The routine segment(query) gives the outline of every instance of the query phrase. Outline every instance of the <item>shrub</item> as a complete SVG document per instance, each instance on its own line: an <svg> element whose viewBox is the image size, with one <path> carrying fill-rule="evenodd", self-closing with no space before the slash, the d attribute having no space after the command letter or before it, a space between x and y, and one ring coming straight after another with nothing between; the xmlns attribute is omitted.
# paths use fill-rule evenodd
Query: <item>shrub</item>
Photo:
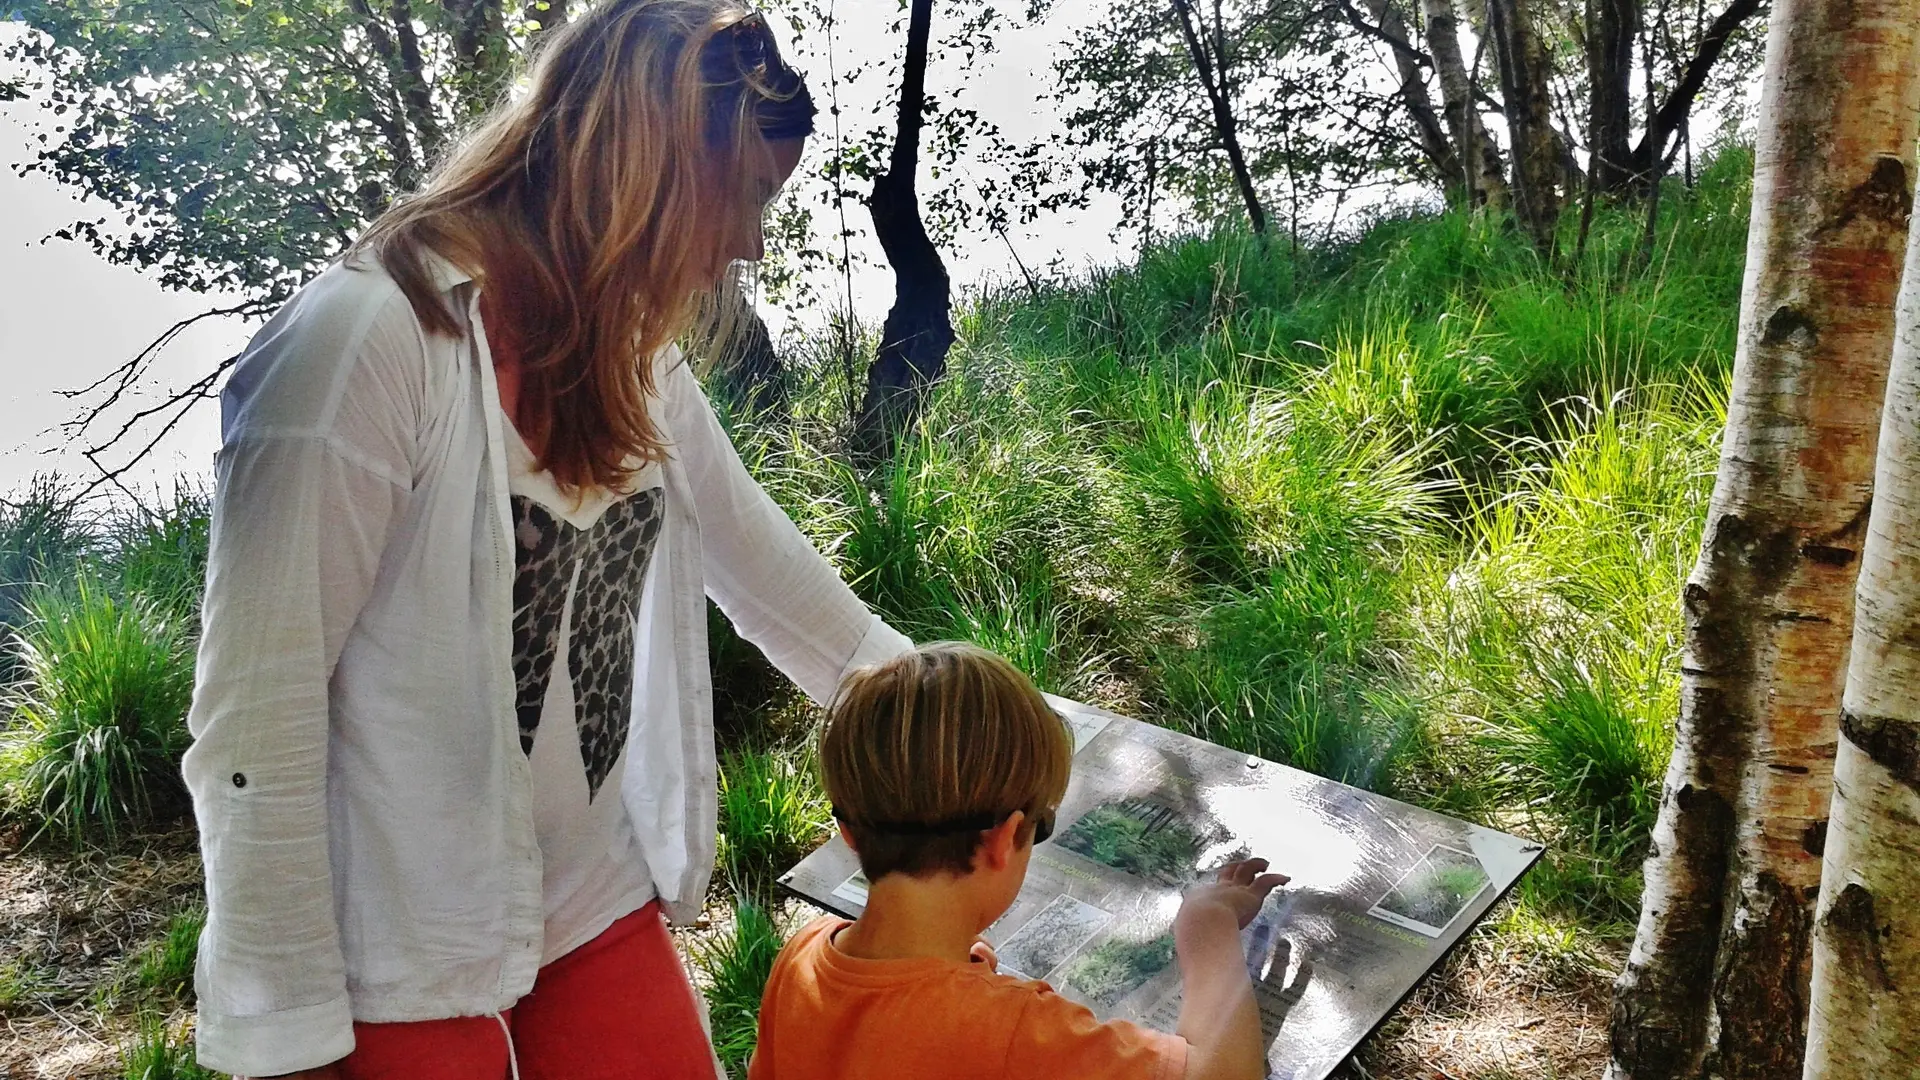
<svg viewBox="0 0 1920 1080"><path fill-rule="evenodd" d="M136 503L122 507L105 518L103 569L117 579L122 593L145 596L197 634L200 601L204 590L210 528L211 498L205 487L181 480L170 499L152 504Z"/></svg>
<svg viewBox="0 0 1920 1080"><path fill-rule="evenodd" d="M0 740L0 793L9 809L39 819L42 828L66 835L77 843L92 833L114 839L128 824L180 807L183 791L177 764L188 740L184 719L192 693L193 669L185 632L179 621L143 597L116 598L84 572L69 587L39 586L28 598L25 623L15 634L15 654L25 677L10 699L11 723Z"/></svg>
<svg viewBox="0 0 1920 1080"><path fill-rule="evenodd" d="M95 546L91 521L71 492L55 478L37 475L30 480L25 491L10 499L0 499L0 635L6 635L22 618L27 595L37 582L58 580L69 574ZM15 672L12 654L0 653L0 685L4 685Z"/></svg>

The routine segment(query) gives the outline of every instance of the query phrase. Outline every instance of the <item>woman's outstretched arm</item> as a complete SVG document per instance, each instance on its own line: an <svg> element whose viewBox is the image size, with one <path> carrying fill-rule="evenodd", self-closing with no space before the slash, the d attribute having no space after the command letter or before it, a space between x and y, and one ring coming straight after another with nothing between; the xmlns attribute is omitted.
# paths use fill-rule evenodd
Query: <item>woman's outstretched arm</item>
<svg viewBox="0 0 1920 1080"><path fill-rule="evenodd" d="M890 657L911 647L910 640L872 613L745 468L688 365L675 363L662 381L676 453L682 454L701 526L707 591L740 632L815 701L829 701L847 669Z"/></svg>

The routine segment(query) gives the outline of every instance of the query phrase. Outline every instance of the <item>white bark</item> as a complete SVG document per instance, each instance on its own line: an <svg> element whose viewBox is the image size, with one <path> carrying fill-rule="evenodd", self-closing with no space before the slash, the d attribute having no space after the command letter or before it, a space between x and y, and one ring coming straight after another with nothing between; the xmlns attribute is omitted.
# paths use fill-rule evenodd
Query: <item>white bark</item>
<svg viewBox="0 0 1920 1080"><path fill-rule="evenodd" d="M1920 557L1920 350L1920 226L1911 232L1876 468L1875 493L1860 576L1829 827L1814 935L1811 1014L1804 1076L1809 1080L1884 1080L1920 1077Z"/></svg>
<svg viewBox="0 0 1920 1080"><path fill-rule="evenodd" d="M1441 88L1446 123L1464 172L1459 181L1472 189L1472 205L1496 209L1507 207L1508 190L1500 151L1481 120L1471 78L1458 42L1458 24L1452 0L1422 0L1428 47Z"/></svg>
<svg viewBox="0 0 1920 1080"><path fill-rule="evenodd" d="M1771 15L1738 346L1725 441L1700 557L1683 593L1688 633L1682 663L1682 711L1646 876L1641 923L1613 1002L1611 1080L1789 1077L1801 1069L1813 895L1826 828L1826 805L1865 524L1920 128L1920 0L1779 0Z"/></svg>

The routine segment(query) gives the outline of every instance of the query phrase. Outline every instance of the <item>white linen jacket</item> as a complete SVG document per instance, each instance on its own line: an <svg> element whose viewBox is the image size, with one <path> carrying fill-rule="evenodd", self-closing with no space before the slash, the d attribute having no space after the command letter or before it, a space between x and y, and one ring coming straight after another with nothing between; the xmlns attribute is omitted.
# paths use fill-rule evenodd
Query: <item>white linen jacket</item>
<svg viewBox="0 0 1920 1080"><path fill-rule="evenodd" d="M534 835L528 762L518 743L510 654L514 566L502 412L473 282L448 262L434 259L436 281L469 329L460 339L425 333L396 284L377 264L335 265L306 287L254 338L223 392L211 548L185 773L200 827L209 908L196 968L199 1060L222 1071L261 1076L320 1066L353 1050L352 1021L402 1021L497 1013L531 990L542 953L542 866ZM848 668L894 655L911 644L868 610L746 471L678 350L667 355L656 408L672 452L662 469L667 518L650 564L636 627L636 691L622 794L656 888L676 920L698 912L714 856L717 802L704 598L711 595L740 631L815 700L827 700Z"/></svg>

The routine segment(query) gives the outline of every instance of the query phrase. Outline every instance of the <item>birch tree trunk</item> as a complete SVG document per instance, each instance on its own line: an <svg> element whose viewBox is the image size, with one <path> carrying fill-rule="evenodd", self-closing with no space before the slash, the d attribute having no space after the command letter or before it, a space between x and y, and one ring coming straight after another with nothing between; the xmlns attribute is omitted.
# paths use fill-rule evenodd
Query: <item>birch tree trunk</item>
<svg viewBox="0 0 1920 1080"><path fill-rule="evenodd" d="M1610 1080L1791 1075L1799 1071L1810 964L1810 902L1817 888L1840 698L1853 616L1853 589L1871 492L1872 468L1911 191L1916 131L1914 43L1920 0L1779 0L1771 15L1734 381L1720 466L1698 561L1682 593L1686 624L1680 720L1647 866L1642 912L1632 951L1616 986L1611 1025Z"/></svg>
<svg viewBox="0 0 1920 1080"><path fill-rule="evenodd" d="M1450 140L1440 117L1433 109L1420 62L1423 58L1412 48L1405 20L1392 0L1364 0L1378 33L1389 42L1400 81L1399 93L1414 127L1423 152L1439 177L1449 205L1473 206L1476 200L1462 161L1464 145Z"/></svg>
<svg viewBox="0 0 1920 1080"><path fill-rule="evenodd" d="M1426 21L1427 42L1441 89L1445 121L1461 162L1465 182L1473 188L1473 205L1498 209L1507 206L1508 190L1500 150L1481 120L1473 95L1473 86L1458 42L1458 21L1451 0L1422 0L1422 13Z"/></svg>
<svg viewBox="0 0 1920 1080"><path fill-rule="evenodd" d="M1913 557L1920 548L1920 228L1910 234L1894 355L1880 434L1874 498L1862 562L1834 780L1832 811L1814 933L1811 1011L1804 1076L1809 1080L1872 1080L1920 1075L1920 562Z"/></svg>

